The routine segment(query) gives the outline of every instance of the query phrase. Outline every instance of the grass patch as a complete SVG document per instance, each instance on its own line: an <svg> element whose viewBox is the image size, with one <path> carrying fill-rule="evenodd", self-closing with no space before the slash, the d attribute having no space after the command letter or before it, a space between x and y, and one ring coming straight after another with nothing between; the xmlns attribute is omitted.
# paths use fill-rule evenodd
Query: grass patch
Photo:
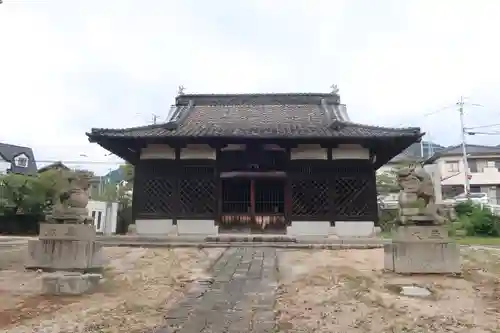
<svg viewBox="0 0 500 333"><path fill-rule="evenodd" d="M385 239L391 239L392 237L391 232L389 231L382 231L384 232L380 232L379 235L381 237Z"/></svg>
<svg viewBox="0 0 500 333"><path fill-rule="evenodd" d="M458 244L465 245L496 245L500 246L500 237L491 237L471 236L468 236L464 237L458 237L454 238ZM378 235L385 239L391 239L392 237L391 233L389 232L382 232Z"/></svg>
<svg viewBox="0 0 500 333"><path fill-rule="evenodd" d="M500 246L500 237L488 237L470 236L469 236L461 238L457 238L456 241L458 244L469 245L496 245Z"/></svg>

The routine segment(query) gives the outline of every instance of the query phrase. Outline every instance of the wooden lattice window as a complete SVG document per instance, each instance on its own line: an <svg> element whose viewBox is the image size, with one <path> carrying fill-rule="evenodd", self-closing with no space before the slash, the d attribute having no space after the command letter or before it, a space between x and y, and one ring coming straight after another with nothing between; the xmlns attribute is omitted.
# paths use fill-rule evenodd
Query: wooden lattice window
<svg viewBox="0 0 500 333"><path fill-rule="evenodd" d="M371 180L361 174L357 175L344 175L337 177L335 177L334 182L335 195L334 200L334 206L335 216L337 220L344 220L365 218L371 218L374 199L376 202L376 193L372 191Z"/></svg>
<svg viewBox="0 0 500 333"><path fill-rule="evenodd" d="M172 215L174 211L174 202L175 198L174 191L174 181L171 179L155 177L155 178L146 179L142 185L142 190L139 196L137 196L138 206L138 214L160 214L166 216Z"/></svg>
<svg viewBox="0 0 500 333"><path fill-rule="evenodd" d="M179 187L180 214L188 216L191 215L205 215L210 216L214 215L216 211L215 184L215 179L186 179L180 180Z"/></svg>
<svg viewBox="0 0 500 333"><path fill-rule="evenodd" d="M292 191L292 216L328 216L329 207L328 200L328 181L324 180L310 179L297 179L292 181L291 185Z"/></svg>

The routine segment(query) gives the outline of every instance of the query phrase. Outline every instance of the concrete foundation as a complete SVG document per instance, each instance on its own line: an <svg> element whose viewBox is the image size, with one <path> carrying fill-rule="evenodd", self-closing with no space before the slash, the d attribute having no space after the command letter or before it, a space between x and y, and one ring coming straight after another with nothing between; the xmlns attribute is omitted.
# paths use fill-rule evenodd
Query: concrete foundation
<svg viewBox="0 0 500 333"><path fill-rule="evenodd" d="M384 244L384 266L386 270L392 271L398 273L461 273L460 254L459 246L448 238L446 227L440 226L404 226L396 229L393 233L393 239L392 244Z"/></svg>
<svg viewBox="0 0 500 333"><path fill-rule="evenodd" d="M339 238L348 237L346 238L353 237L372 237L376 236L375 226L373 221L335 221L335 233Z"/></svg>
<svg viewBox="0 0 500 333"><path fill-rule="evenodd" d="M214 220L182 220L178 219L177 222L177 235L207 235L212 236L218 234L218 226L216 226Z"/></svg>
<svg viewBox="0 0 500 333"><path fill-rule="evenodd" d="M331 227L331 223L328 221L292 221L290 226L287 227L286 234L291 237L298 236L306 236L323 237L327 237L334 232L333 228Z"/></svg>
<svg viewBox="0 0 500 333"><path fill-rule="evenodd" d="M377 227L375 227L373 221L336 221L334 227L332 227L330 221L292 221L290 226L286 226L286 235L293 237L320 237L324 238L335 235L341 238L364 238L375 237L377 233ZM215 224L214 220L178 220L175 226L172 220L166 219L161 219L141 220L139 219L135 221L135 230L132 224L130 234L136 234L142 236L161 236L163 237L175 235L182 236L198 236L202 235L209 236L215 236L219 234L219 227Z"/></svg>
<svg viewBox="0 0 500 333"><path fill-rule="evenodd" d="M41 278L42 290L42 294L47 295L80 295L90 291L96 287L102 277L100 274L82 274L71 272L57 272L55 273L45 273Z"/></svg>

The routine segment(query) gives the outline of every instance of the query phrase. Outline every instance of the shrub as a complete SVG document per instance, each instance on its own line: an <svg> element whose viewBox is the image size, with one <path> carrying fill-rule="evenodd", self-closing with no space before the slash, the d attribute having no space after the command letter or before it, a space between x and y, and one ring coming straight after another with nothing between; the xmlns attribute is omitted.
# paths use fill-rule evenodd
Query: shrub
<svg viewBox="0 0 500 333"><path fill-rule="evenodd" d="M468 203L461 203L456 205L455 208L458 218L458 224L454 226L454 230L465 230L468 236L485 236L496 237L500 236L500 217L494 214L487 208L467 202Z"/></svg>
<svg viewBox="0 0 500 333"><path fill-rule="evenodd" d="M391 230L395 223L395 219L397 218L398 214L398 209L380 209L379 212L379 225L382 231L386 232Z"/></svg>
<svg viewBox="0 0 500 333"><path fill-rule="evenodd" d="M475 205L471 202L461 202L463 203L459 203L454 206L456 214L457 214L459 218L462 216L469 214L471 214L473 211L477 206Z"/></svg>

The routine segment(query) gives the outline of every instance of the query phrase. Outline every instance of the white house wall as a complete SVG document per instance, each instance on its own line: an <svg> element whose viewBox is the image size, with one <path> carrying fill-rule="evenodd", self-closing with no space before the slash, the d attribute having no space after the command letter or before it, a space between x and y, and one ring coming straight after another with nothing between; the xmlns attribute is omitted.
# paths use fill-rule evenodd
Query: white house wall
<svg viewBox="0 0 500 333"><path fill-rule="evenodd" d="M11 166L11 162L4 160L0 155L0 174L5 174L7 171Z"/></svg>
<svg viewBox="0 0 500 333"><path fill-rule="evenodd" d="M436 163L441 174L441 178L445 179L440 183L445 186L454 185L463 185L465 180L464 169L464 164L461 156L454 156L450 157L441 157ZM492 156L474 157L474 159L481 160L481 159L489 161L489 165L485 168L483 172L469 173L472 177L469 181L470 185L500 185L500 173L494 164L493 159L498 159L499 156L490 155ZM449 172L446 163L447 161L454 162L458 162L459 167L458 172Z"/></svg>
<svg viewBox="0 0 500 333"><path fill-rule="evenodd" d="M436 198L435 198L437 203L441 203L443 198L442 197L442 191L441 174L440 170L437 165L431 164L429 165L425 165L424 168L430 175L432 179L434 188L434 191Z"/></svg>

